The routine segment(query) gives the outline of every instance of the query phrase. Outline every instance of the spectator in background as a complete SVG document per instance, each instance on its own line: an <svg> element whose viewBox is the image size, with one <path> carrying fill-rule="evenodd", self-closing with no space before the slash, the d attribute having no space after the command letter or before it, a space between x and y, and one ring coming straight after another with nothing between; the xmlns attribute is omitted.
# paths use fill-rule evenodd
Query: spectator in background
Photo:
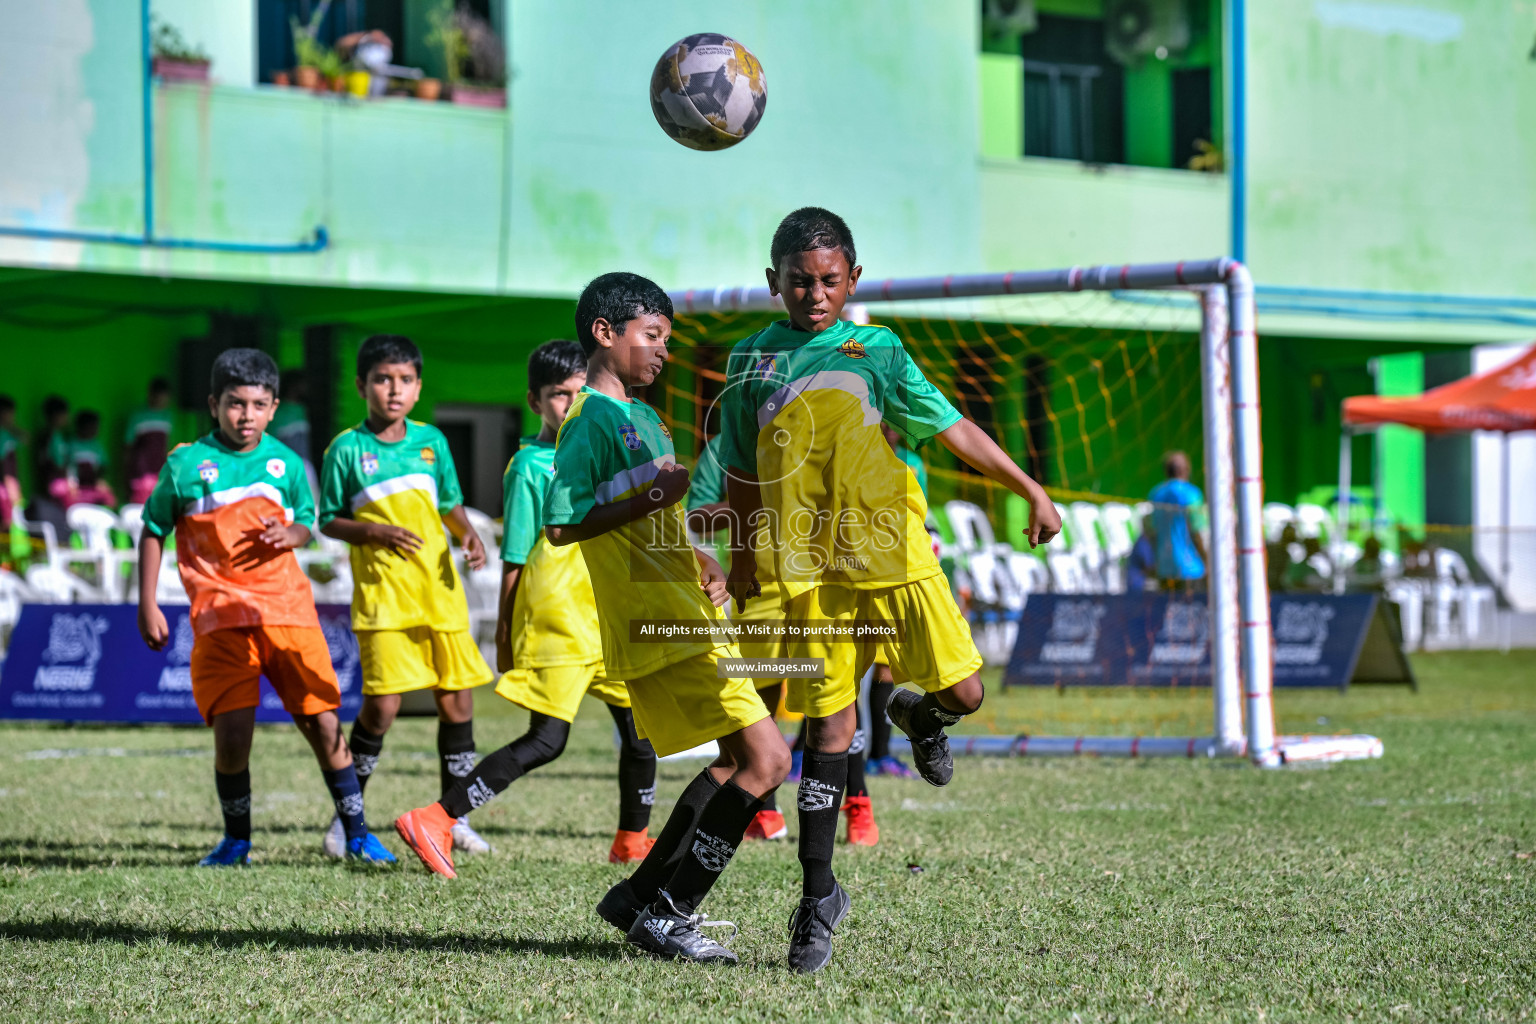
<svg viewBox="0 0 1536 1024"><path fill-rule="evenodd" d="M143 504L155 486L161 469L166 462L173 425L170 404L171 395L169 383L161 376L149 382L146 405L134 410L129 416L125 439L125 465L129 502Z"/></svg>
<svg viewBox="0 0 1536 1024"><path fill-rule="evenodd" d="M1126 559L1125 574L1127 593L1138 593L1156 588L1157 579L1155 533L1152 515L1143 516L1141 532Z"/></svg>
<svg viewBox="0 0 1536 1024"><path fill-rule="evenodd" d="M1164 457L1163 464L1166 479L1151 491L1149 498L1154 507L1152 514L1156 561L1156 573L1165 589L1189 588L1205 577L1205 552L1200 533L1203 492L1190 482L1190 461L1183 451L1171 451Z"/></svg>
<svg viewBox="0 0 1536 1024"><path fill-rule="evenodd" d="M42 403L43 428L34 443L34 466L36 485L27 517L34 522L52 524L59 542L67 542L71 534L64 511L72 492L72 482L69 473L69 439L68 434L69 406L66 400L56 395L48 395Z"/></svg>
<svg viewBox="0 0 1536 1024"><path fill-rule="evenodd" d="M1381 591L1388 576L1387 566L1382 556L1382 544L1376 536L1372 535L1367 537L1362 547L1362 554L1348 569L1348 585L1352 590Z"/></svg>
<svg viewBox="0 0 1536 1024"><path fill-rule="evenodd" d="M69 472L72 479L69 498L65 503L66 510L71 505L89 503L112 507L116 506L116 495L105 478L108 462L105 449L100 440L100 414L94 410L84 408L76 414L74 436L69 445Z"/></svg>
<svg viewBox="0 0 1536 1024"><path fill-rule="evenodd" d="M1294 522L1289 522L1283 527L1280 537L1276 542L1266 545L1266 564L1268 585L1271 591L1279 591L1286 589L1288 576L1293 563L1293 551L1299 552L1301 547L1298 534Z"/></svg>
<svg viewBox="0 0 1536 1024"><path fill-rule="evenodd" d="M292 369L283 372L280 383L282 398L273 417L269 431L275 438L298 454L303 464L312 493L318 496L320 489L318 476L312 460L311 424L308 419L307 404L307 382L302 370Z"/></svg>
<svg viewBox="0 0 1536 1024"><path fill-rule="evenodd" d="M16 401L9 395L0 393L0 532L8 531L13 521L14 510L23 507L23 502L17 464L17 452L25 437L15 423Z"/></svg>

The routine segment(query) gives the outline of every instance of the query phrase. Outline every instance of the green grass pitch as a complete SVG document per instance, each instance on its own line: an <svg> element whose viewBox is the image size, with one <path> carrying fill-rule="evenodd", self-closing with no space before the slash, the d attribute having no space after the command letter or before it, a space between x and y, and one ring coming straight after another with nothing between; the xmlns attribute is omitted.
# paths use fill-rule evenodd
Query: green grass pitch
<svg viewBox="0 0 1536 1024"><path fill-rule="evenodd" d="M1519 1020L1536 1012L1536 664L1536 656L1429 655L1416 661L1423 687L1279 695L1278 718L1288 731L1373 731L1387 744L1383 761L1269 772L1217 762L961 759L949 788L873 779L880 847L840 851L836 866L855 903L829 969L805 979L781 966L799 875L792 842L746 845L705 909L741 925L736 970L661 963L631 953L590 908L621 871L604 860L616 815L608 716L586 707L565 758L519 783L475 819L496 853L463 862L460 880L448 884L411 862L383 872L324 862L318 848L330 811L317 770L291 727L260 730L253 762L256 867L240 872L191 868L218 836L209 733L203 730L3 727L0 760L0 1021L412 1020L813 1021ZM997 730L1208 732L1209 696L1192 692L993 692L979 717ZM432 723L409 719L398 724L368 794L372 825L403 856L389 821L435 795L437 768ZM524 716L484 691L476 735L483 753L519 732ZM663 766L656 826L696 766Z"/></svg>

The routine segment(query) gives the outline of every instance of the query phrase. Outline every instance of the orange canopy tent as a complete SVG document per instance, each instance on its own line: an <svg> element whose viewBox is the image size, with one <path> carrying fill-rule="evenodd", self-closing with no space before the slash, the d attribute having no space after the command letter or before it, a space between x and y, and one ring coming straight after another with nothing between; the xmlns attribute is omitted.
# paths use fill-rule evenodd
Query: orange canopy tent
<svg viewBox="0 0 1536 1024"><path fill-rule="evenodd" d="M1344 428L1340 451L1340 496L1337 533L1341 539L1347 522L1346 496L1350 477L1350 433L1375 429L1384 424L1400 424L1430 433L1489 431L1504 434L1501 512L1502 522L1502 574L1506 585L1510 574L1508 525L1509 517L1509 433L1536 429L1536 344L1516 358L1491 370L1437 387L1417 397L1356 396L1344 399L1342 411Z"/></svg>
<svg viewBox="0 0 1536 1024"><path fill-rule="evenodd" d="M1401 424L1432 433L1470 431L1510 432L1536 429L1536 344L1518 358L1495 369L1434 388L1417 397L1354 396L1343 401L1343 420L1347 428L1364 429L1385 424Z"/></svg>

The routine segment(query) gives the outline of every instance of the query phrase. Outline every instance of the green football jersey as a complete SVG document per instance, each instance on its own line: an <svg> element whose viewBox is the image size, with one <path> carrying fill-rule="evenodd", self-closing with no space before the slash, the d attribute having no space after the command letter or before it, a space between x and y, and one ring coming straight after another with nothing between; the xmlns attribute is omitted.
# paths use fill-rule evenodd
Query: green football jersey
<svg viewBox="0 0 1536 1024"><path fill-rule="evenodd" d="M445 633L469 629L467 603L462 582L454 566L441 517L462 503L462 492L446 438L437 428L407 419L405 436L399 441L383 442L363 423L338 435L327 449L322 464L319 521L322 528L337 517L402 527L422 538L423 546L403 557L382 546L370 544L353 546L350 553L354 584L352 619L353 630L398 630L425 626Z"/></svg>
<svg viewBox="0 0 1536 1024"><path fill-rule="evenodd" d="M963 417L926 378L893 332L880 326L858 326L844 320L815 335L795 329L782 320L736 344L727 363L727 394L722 406L721 455L726 466L757 475L766 514L756 548L771 550L788 597L826 583L876 590L928 578L942 572L925 528L927 504L916 478L886 442L880 424L889 423L911 445L919 444L958 422Z"/></svg>
<svg viewBox="0 0 1536 1024"><path fill-rule="evenodd" d="M702 591L698 564L686 533L681 501L579 544L591 577L598 613L604 661L609 678L635 680L693 656L730 644L722 633L713 638L635 643L630 638L630 620L722 620L724 616ZM663 466L676 464L672 434L653 409L639 400L621 401L584 386L573 403L557 438L554 479L544 520L550 525L579 524L594 507L638 496L651 486Z"/></svg>
<svg viewBox="0 0 1536 1024"><path fill-rule="evenodd" d="M687 510L692 511L703 506L727 501L726 476L720 455L721 435L717 434L707 442L690 475L690 483L686 504Z"/></svg>

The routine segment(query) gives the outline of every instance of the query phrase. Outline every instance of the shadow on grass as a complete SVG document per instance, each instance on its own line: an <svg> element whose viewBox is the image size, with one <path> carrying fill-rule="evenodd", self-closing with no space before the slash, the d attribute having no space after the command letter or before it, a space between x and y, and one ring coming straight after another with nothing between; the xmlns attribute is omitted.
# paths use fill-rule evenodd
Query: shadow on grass
<svg viewBox="0 0 1536 1024"><path fill-rule="evenodd" d="M87 843L53 840L0 839L0 867L88 870L95 868L141 867L146 868L193 867L216 843L216 830L205 827L199 830L210 836L206 844L191 842L178 844L142 841L133 842ZM313 851L274 851L262 848L259 842L253 852L257 866L305 866L321 863L323 859L317 845Z"/></svg>
<svg viewBox="0 0 1536 1024"><path fill-rule="evenodd" d="M349 951L412 951L435 950L489 954L534 953L555 958L616 961L627 957L623 942L579 937L542 939L511 936L409 935L365 931L311 932L299 928L231 929L143 926L111 921L53 919L48 921L0 921L0 938L19 941L50 942L107 943L130 946L161 943L193 947L228 948L252 947L270 950L325 949Z"/></svg>

